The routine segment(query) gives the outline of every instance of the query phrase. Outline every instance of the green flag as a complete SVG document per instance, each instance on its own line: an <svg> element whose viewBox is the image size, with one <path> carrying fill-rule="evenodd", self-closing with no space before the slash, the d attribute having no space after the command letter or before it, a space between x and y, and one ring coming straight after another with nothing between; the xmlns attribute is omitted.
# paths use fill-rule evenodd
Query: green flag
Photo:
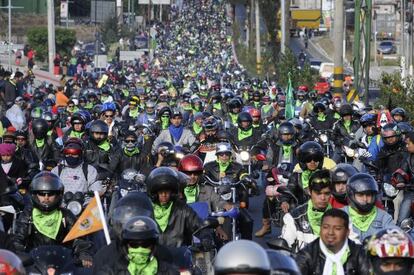
<svg viewBox="0 0 414 275"><path fill-rule="evenodd" d="M294 103L293 92L291 80L290 75L290 73L289 72L288 79L288 84L286 96L285 112L285 116L287 120L288 120L294 117L294 110L295 112Z"/></svg>

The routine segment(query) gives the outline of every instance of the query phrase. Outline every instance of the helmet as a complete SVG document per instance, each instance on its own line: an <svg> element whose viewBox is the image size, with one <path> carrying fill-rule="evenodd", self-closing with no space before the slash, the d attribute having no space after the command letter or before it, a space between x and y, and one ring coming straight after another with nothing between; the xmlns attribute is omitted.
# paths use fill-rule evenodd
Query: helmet
<svg viewBox="0 0 414 275"><path fill-rule="evenodd" d="M70 122L72 126L76 123L86 125L87 121L88 122L86 118L83 114L79 112L75 112L72 116Z"/></svg>
<svg viewBox="0 0 414 275"><path fill-rule="evenodd" d="M212 131L218 130L219 127L218 122L214 117L209 117L205 119L202 124L203 130L207 130Z"/></svg>
<svg viewBox="0 0 414 275"><path fill-rule="evenodd" d="M163 116L167 116L171 117L172 113L171 108L167 106L162 107L158 112L158 115L159 117Z"/></svg>
<svg viewBox="0 0 414 275"><path fill-rule="evenodd" d="M319 111L325 112L327 107L326 106L324 103L320 102L317 102L314 104L313 111L316 115Z"/></svg>
<svg viewBox="0 0 414 275"><path fill-rule="evenodd" d="M229 102L228 103L228 108L231 110L237 108L241 108L242 106L242 105L241 101L237 98L231 98Z"/></svg>
<svg viewBox="0 0 414 275"><path fill-rule="evenodd" d="M381 132L381 136L384 140L384 143L387 145L392 145L396 144L399 140L401 136L401 132L396 123L389 123L382 127ZM390 138L392 137L396 137L398 138L396 142L392 144L389 143L385 141L386 138Z"/></svg>
<svg viewBox="0 0 414 275"><path fill-rule="evenodd" d="M48 132L49 128L47 121L43 119L36 119L32 124L32 130L33 134L36 139L42 139L46 137Z"/></svg>
<svg viewBox="0 0 414 275"><path fill-rule="evenodd" d="M359 172L358 171L354 166L344 163L339 163L331 172L331 178L332 188L331 186L333 196L342 202L345 202L346 194L341 194L337 193L335 187L335 183L340 182L344 182L346 183L350 177Z"/></svg>
<svg viewBox="0 0 414 275"><path fill-rule="evenodd" d="M221 153L232 153L232 148L230 143L226 143L225 142L221 143L218 143L216 146L216 155L220 154Z"/></svg>
<svg viewBox="0 0 414 275"><path fill-rule="evenodd" d="M32 109L31 114L31 118L35 120L36 119L42 118L43 109L40 107L36 107Z"/></svg>
<svg viewBox="0 0 414 275"><path fill-rule="evenodd" d="M179 177L176 171L171 168L167 167L159 167L153 170L152 170L146 180L147 187L152 200L155 202L158 198L157 197L157 192L163 190L170 190L174 195L178 194L179 182Z"/></svg>
<svg viewBox="0 0 414 275"><path fill-rule="evenodd" d="M391 112L392 117L396 116L394 115L399 115L403 117L403 121L406 117L406 113L405 109L404 109L400 107L396 107L398 108L394 108Z"/></svg>
<svg viewBox="0 0 414 275"><path fill-rule="evenodd" d="M340 116L343 117L348 115L352 115L353 114L353 110L352 105L348 104L344 104L340 107L339 112Z"/></svg>
<svg viewBox="0 0 414 275"><path fill-rule="evenodd" d="M90 135L90 139L94 142L99 144L105 141L107 137L109 132L109 128L107 124L104 121L100 120L96 120L91 123L89 130ZM105 137L97 139L94 137L93 133L104 133L105 135Z"/></svg>
<svg viewBox="0 0 414 275"><path fill-rule="evenodd" d="M397 125L403 135L404 135L410 132L413 132L414 129L413 128L410 124L411 123L404 121L400 121L402 122L398 122Z"/></svg>
<svg viewBox="0 0 414 275"><path fill-rule="evenodd" d="M122 239L124 240L145 241L152 240L155 244L157 241L160 233L158 227L157 223L151 218L146 216L137 216L130 218L122 228Z"/></svg>
<svg viewBox="0 0 414 275"><path fill-rule="evenodd" d="M237 122L239 127L241 128L241 123L244 122L249 122L249 126L242 130L248 130L252 127L252 123L253 121L251 115L247 112L242 112L238 115Z"/></svg>
<svg viewBox="0 0 414 275"><path fill-rule="evenodd" d="M41 172L34 176L30 186L31 195L32 201L34 206L42 211L46 212L50 212L58 208L62 201L64 188L63 184L61 180L57 175L50 172ZM49 204L45 204L40 202L37 196L37 194L42 192L46 192L55 193L57 197L53 203Z"/></svg>
<svg viewBox="0 0 414 275"><path fill-rule="evenodd" d="M311 160L318 161L319 163L319 167L317 168L321 169L323 165L324 155L323 150L320 144L316 142L312 141L308 141L304 143L299 147L298 156L299 164L303 170L306 169L306 163L310 161Z"/></svg>
<svg viewBox="0 0 414 275"><path fill-rule="evenodd" d="M72 137L65 142L63 150L63 154L65 155L67 154L78 155L82 156L83 148L83 143L81 139Z"/></svg>
<svg viewBox="0 0 414 275"><path fill-rule="evenodd" d="M101 114L106 112L107 111L111 111L115 112L116 110L116 105L112 102L107 102L102 105Z"/></svg>
<svg viewBox="0 0 414 275"><path fill-rule="evenodd" d="M248 110L248 112L251 116L252 118L255 117L259 117L260 119L261 115L261 111L260 110L255 108L252 108Z"/></svg>
<svg viewBox="0 0 414 275"><path fill-rule="evenodd" d="M271 268L270 262L265 249L255 242L248 240L238 240L226 244L218 252L214 265L214 273L218 275L222 274L241 273L270 274Z"/></svg>
<svg viewBox="0 0 414 275"><path fill-rule="evenodd" d="M274 271L276 275L279 271L281 275L282 274L287 275L300 275L301 273L294 259L286 252L286 253L282 250L266 249L266 252L268 256L268 257L271 264L272 275Z"/></svg>
<svg viewBox="0 0 414 275"><path fill-rule="evenodd" d="M125 223L130 219L135 216L142 216L153 217L153 207L151 202L147 195L144 193L136 191L132 191L116 202L115 206L112 213L109 221L112 229L118 238L122 237L121 236L122 228Z"/></svg>
<svg viewBox="0 0 414 275"><path fill-rule="evenodd" d="M8 250L2 249L0 249L0 274L7 275L22 275L26 274L26 272L24 268L21 260L17 255L12 252Z"/></svg>
<svg viewBox="0 0 414 275"><path fill-rule="evenodd" d="M371 211L374 206L375 202L375 198L378 192L378 185L374 178L370 175L366 173L357 173L350 177L347 183L347 196L349 199L351 206L355 208L359 211L363 213L367 213ZM360 204L355 198L355 193L369 193L374 195L374 200L370 203L364 204Z"/></svg>
<svg viewBox="0 0 414 275"><path fill-rule="evenodd" d="M304 91L306 94L309 90L308 86L304 85L302 85L298 87L298 91Z"/></svg>
<svg viewBox="0 0 414 275"><path fill-rule="evenodd" d="M57 114L55 114L49 111L47 111L42 114L41 118L46 120L48 122L52 122L56 121L58 117Z"/></svg>
<svg viewBox="0 0 414 275"><path fill-rule="evenodd" d="M384 229L377 232L367 241L364 247L367 252L371 262L373 270L373 274L385 275L386 274L413 274L414 252L414 243L410 236L400 228L391 228L387 229ZM388 258L399 259L403 260L403 269L396 271L384 272L380 266Z"/></svg>
<svg viewBox="0 0 414 275"><path fill-rule="evenodd" d="M295 130L294 125L290 122L284 122L282 123L281 123L278 129L278 134L279 136L284 135L294 135L296 131Z"/></svg>
<svg viewBox="0 0 414 275"><path fill-rule="evenodd" d="M376 125L377 121L377 115L375 114L366 113L368 114L364 114L360 119L360 124L364 127L370 125Z"/></svg>
<svg viewBox="0 0 414 275"><path fill-rule="evenodd" d="M191 154L184 156L181 160L178 167L178 170L185 173L186 172L202 172L203 170L203 162L198 156Z"/></svg>

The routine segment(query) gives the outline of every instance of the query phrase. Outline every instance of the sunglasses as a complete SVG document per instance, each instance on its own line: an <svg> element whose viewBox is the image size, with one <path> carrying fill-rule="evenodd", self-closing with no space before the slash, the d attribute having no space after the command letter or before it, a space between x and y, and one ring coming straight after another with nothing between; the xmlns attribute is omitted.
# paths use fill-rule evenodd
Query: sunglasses
<svg viewBox="0 0 414 275"><path fill-rule="evenodd" d="M35 194L39 195L38 196L42 197L49 196L47 197L55 196L59 193L55 192L39 192Z"/></svg>
<svg viewBox="0 0 414 275"><path fill-rule="evenodd" d="M74 105L68 105L68 108L74 108Z"/></svg>
<svg viewBox="0 0 414 275"><path fill-rule="evenodd" d="M142 247L145 248L151 247L153 245L153 241L152 240L142 241L131 240L127 240L127 243L129 247L134 248Z"/></svg>
<svg viewBox="0 0 414 275"><path fill-rule="evenodd" d="M197 176L202 174L202 171L183 171L184 174L189 175L187 176L195 175Z"/></svg>
<svg viewBox="0 0 414 275"><path fill-rule="evenodd" d="M104 117L109 118L113 118L115 116L113 115L104 115Z"/></svg>
<svg viewBox="0 0 414 275"><path fill-rule="evenodd" d="M328 178L316 178L312 180L311 184L314 185L312 184L325 185L329 185L330 183L330 179Z"/></svg>
<svg viewBox="0 0 414 275"><path fill-rule="evenodd" d="M134 143L137 141L135 140L125 140L125 143Z"/></svg>
<svg viewBox="0 0 414 275"><path fill-rule="evenodd" d="M321 160L321 159L315 156L310 156L305 158L304 157L304 162L307 163L309 163L313 161L316 162L320 162Z"/></svg>
<svg viewBox="0 0 414 275"><path fill-rule="evenodd" d="M222 152L217 154L218 156L222 156L226 155L227 156L231 156L231 153L229 152Z"/></svg>

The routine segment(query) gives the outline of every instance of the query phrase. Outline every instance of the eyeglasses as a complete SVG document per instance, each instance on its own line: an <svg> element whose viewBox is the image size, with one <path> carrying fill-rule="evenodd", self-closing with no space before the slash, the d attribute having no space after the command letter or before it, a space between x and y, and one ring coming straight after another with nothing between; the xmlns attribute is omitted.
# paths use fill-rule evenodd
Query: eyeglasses
<svg viewBox="0 0 414 275"><path fill-rule="evenodd" d="M134 143L137 141L135 140L125 140L125 143Z"/></svg>
<svg viewBox="0 0 414 275"><path fill-rule="evenodd" d="M36 194L39 196L43 197L47 196L49 197L58 195L57 194L57 192L37 192Z"/></svg>

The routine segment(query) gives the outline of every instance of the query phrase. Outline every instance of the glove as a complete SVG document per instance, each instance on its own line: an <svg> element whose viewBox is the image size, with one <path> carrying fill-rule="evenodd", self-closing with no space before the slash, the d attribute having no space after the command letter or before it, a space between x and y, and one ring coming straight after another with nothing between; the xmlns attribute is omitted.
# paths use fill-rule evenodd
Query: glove
<svg viewBox="0 0 414 275"><path fill-rule="evenodd" d="M362 152L360 156L363 158L367 158L367 159L372 157L372 155L369 151L365 151L363 152Z"/></svg>

